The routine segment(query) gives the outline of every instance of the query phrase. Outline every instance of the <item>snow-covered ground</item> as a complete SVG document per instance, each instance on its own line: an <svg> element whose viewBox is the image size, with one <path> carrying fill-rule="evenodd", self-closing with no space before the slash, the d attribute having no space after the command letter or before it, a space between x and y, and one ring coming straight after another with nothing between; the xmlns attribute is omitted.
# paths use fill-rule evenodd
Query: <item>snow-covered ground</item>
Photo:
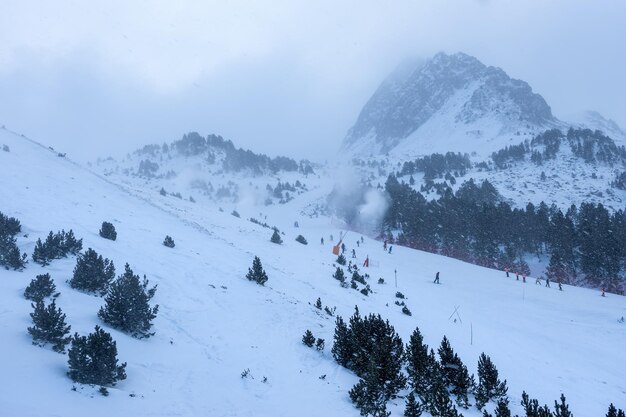
<svg viewBox="0 0 626 417"><path fill-rule="evenodd" d="M364 243L356 247L360 235L349 231L345 241L349 253L354 247L359 264L368 254L373 265L367 270L374 293L367 297L352 289L343 289L331 276L334 270L330 234L337 238L342 230L329 217L308 217L301 213L328 193L333 183L320 181L317 187L284 205L236 207L242 218L229 215L233 208L169 198L114 183L25 138L0 129L0 145L7 144L11 152L0 151L0 211L21 220L23 231L17 243L31 255L36 240L51 231L73 229L84 245L113 260L119 273L125 262L159 286L154 301L160 305L153 338L139 341L102 324L95 314L104 300L72 290L68 285L76 259L57 260L45 269L31 262L23 272L0 270L0 365L4 378L0 388L0 414L8 416L271 416L358 415L347 394L358 378L334 362L330 353L335 319L312 307L317 298L346 319L358 304L361 314L379 313L390 320L405 342L418 325L428 344L436 348L445 334L471 371L475 372L479 353L488 353L508 383L513 411L521 414L519 403L522 390L550 405L563 391L575 416L603 416L610 402L626 409L626 325L617 321L626 314L626 298L612 295L603 298L598 291L564 286L564 292L535 285L532 277L524 284L495 271L435 255L395 246L391 255L383 251L381 243L365 236ZM31 345L28 334L30 303L21 295L32 277L49 271L61 293L58 301L74 331L86 335L98 323L117 340L120 361L126 361L128 377L103 397L93 387L78 387L66 376L68 356ZM270 278L264 288L243 278L255 255L260 257ZM321 353L305 347L300 340L306 328L327 341ZM247 221L252 216L284 231L282 246L268 242L272 231ZM113 222L118 232L118 241L103 240L97 233L104 220ZM394 303L396 290L404 293L413 316L405 316ZM392 416L401 416L405 405L401 399L389 403ZM161 244L166 234L173 237L177 246L171 250ZM442 286L431 284L436 272L440 270ZM306 246L295 242L298 233L310 241ZM462 414L480 416L475 407ZM250 369L251 377L241 378L243 370ZM381 276L386 284L376 284Z"/></svg>

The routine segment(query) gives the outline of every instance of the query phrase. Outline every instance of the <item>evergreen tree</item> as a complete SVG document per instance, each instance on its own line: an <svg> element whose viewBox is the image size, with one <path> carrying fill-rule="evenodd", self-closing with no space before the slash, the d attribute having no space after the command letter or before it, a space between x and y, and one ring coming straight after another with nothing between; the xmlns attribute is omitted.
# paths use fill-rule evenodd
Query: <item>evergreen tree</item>
<svg viewBox="0 0 626 417"><path fill-rule="evenodd" d="M349 395L351 399L360 412L361 416L384 417L389 417L390 413L386 409L386 405L387 399L379 382L379 378L377 374L378 368L373 363L363 379L362 379L350 390Z"/></svg>
<svg viewBox="0 0 626 417"><path fill-rule="evenodd" d="M318 296L318 298L315 303L314 307L320 310L322 309L322 302L320 298Z"/></svg>
<svg viewBox="0 0 626 417"><path fill-rule="evenodd" d="M342 254L340 254L337 259L336 262L340 265L345 265L346 263L346 259L344 255Z"/></svg>
<svg viewBox="0 0 626 417"><path fill-rule="evenodd" d="M455 354L446 336L444 336L438 351L439 358L445 381L447 385L451 385L456 379L456 374L458 373L457 362L455 358Z"/></svg>
<svg viewBox="0 0 626 417"><path fill-rule="evenodd" d="M320 351L324 350L325 346L325 340L321 338L317 338L315 345L317 350Z"/></svg>
<svg viewBox="0 0 626 417"><path fill-rule="evenodd" d="M35 304L31 304L34 310L30 315L33 322L33 326L27 329L33 340L33 344L42 346L50 342L54 351L61 353L65 351L65 347L69 342L71 338L67 336L72 326L66 325L65 321L66 315L62 313L61 309L56 307L54 299L46 308L43 301L39 301Z"/></svg>
<svg viewBox="0 0 626 417"><path fill-rule="evenodd" d="M251 281L253 281L260 285L264 285L268 281L268 277L262 266L260 259L256 256L255 256L251 270L250 267L247 274L246 273L246 278Z"/></svg>
<svg viewBox="0 0 626 417"><path fill-rule="evenodd" d="M76 255L83 249L82 242L82 238L77 240L71 228L65 235L63 230L62 233L63 238L61 244L61 250L65 257L67 254Z"/></svg>
<svg viewBox="0 0 626 417"><path fill-rule="evenodd" d="M111 285L105 298L105 306L100 309L98 315L104 322L121 331L126 332L134 337L141 338L146 338L154 335L154 332L150 332L152 325L152 321L157 315L159 306L150 307L149 301L152 299L156 291L156 284L153 288L148 288L149 283L144 274L143 281L140 281L140 277L134 274L127 263L124 273Z"/></svg>
<svg viewBox="0 0 626 417"><path fill-rule="evenodd" d="M506 394L507 394L506 380L502 382L498 379L498 371L488 356L482 353L479 359L478 366L478 376L479 380L475 392L476 406L479 410L483 408L486 403L492 399L507 398Z"/></svg>
<svg viewBox="0 0 626 417"><path fill-rule="evenodd" d="M495 417L511 417L511 412L508 405L508 400L504 398L502 398L498 400L497 405L495 411Z"/></svg>
<svg viewBox="0 0 626 417"><path fill-rule="evenodd" d="M117 237L117 233L113 224L109 222L104 221L99 232L100 236L106 239L112 240L115 241Z"/></svg>
<svg viewBox="0 0 626 417"><path fill-rule="evenodd" d="M27 253L22 254L18 248L15 236L22 229L17 220L11 217L2 224L2 218L0 218L0 266L4 266L7 269L22 270L25 266L27 262ZM11 219L17 223L17 231L13 233L14 230L16 230Z"/></svg>
<svg viewBox="0 0 626 417"><path fill-rule="evenodd" d="M271 237L270 241L273 243L278 244L282 244L283 242L281 237L277 229L274 229L274 231Z"/></svg>
<svg viewBox="0 0 626 417"><path fill-rule="evenodd" d="M467 367L462 362L460 358L455 354L454 362L458 368L458 371L455 375L455 379L451 382L452 388L452 392L457 398L456 402L459 406L467 409L470 405L468 397L468 394L472 391L475 384L473 376L470 376Z"/></svg>
<svg viewBox="0 0 626 417"><path fill-rule="evenodd" d="M111 335L103 330L99 326L95 326L95 331L87 336L80 336L76 332L72 339L72 344L68 354L69 358L68 363L69 367L68 376L74 381L80 383L106 386L113 385L118 381L126 378L125 368L127 363L118 365L116 342L112 339Z"/></svg>
<svg viewBox="0 0 626 417"><path fill-rule="evenodd" d="M33 261L43 266L45 266L49 265L49 260L45 250L45 248L41 240L42 239L38 239L35 245L35 246L32 257Z"/></svg>
<svg viewBox="0 0 626 417"><path fill-rule="evenodd" d="M168 235L164 238L163 245L170 248L174 248L175 247L175 243L173 239Z"/></svg>
<svg viewBox="0 0 626 417"><path fill-rule="evenodd" d="M69 283L72 288L78 289L86 292L95 293L102 295L106 294L110 284L115 277L115 270L113 262L97 254L93 249L89 248L84 254L80 254L77 259L77 263Z"/></svg>
<svg viewBox="0 0 626 417"><path fill-rule="evenodd" d="M52 296L56 288L55 284L48 273L40 275L37 275L35 279L31 280L30 284L26 288L24 292L24 296L25 298L36 302L41 301L46 297Z"/></svg>
<svg viewBox="0 0 626 417"><path fill-rule="evenodd" d="M423 402L427 398L427 394L429 390L432 370L433 365L429 357L428 350L428 346L423 343L423 337L417 327L412 334L406 349L407 371L410 383L413 389Z"/></svg>
<svg viewBox="0 0 626 417"><path fill-rule="evenodd" d="M623 410L619 409L619 410L611 403L607 412L606 417L626 417L626 415Z"/></svg>
<svg viewBox="0 0 626 417"><path fill-rule="evenodd" d="M404 417L420 417L422 413L422 408L420 403L416 401L415 396L411 391L407 397L406 405L404 413Z"/></svg>
<svg viewBox="0 0 626 417"><path fill-rule="evenodd" d="M434 416L457 417L459 413L450 398L447 386L445 380L445 374L441 366L436 361L434 358L434 353L431 349L431 361L435 364L431 371L431 385L425 403L430 413Z"/></svg>
<svg viewBox="0 0 626 417"><path fill-rule="evenodd" d="M303 344L304 344L309 347L312 347L314 344L316 339L310 330L306 330L302 339Z"/></svg>
<svg viewBox="0 0 626 417"><path fill-rule="evenodd" d="M555 408L554 417L573 417L572 413L569 411L569 407L566 403L566 399L564 395L564 394L561 393L560 399L560 403L555 402Z"/></svg>
<svg viewBox="0 0 626 417"><path fill-rule="evenodd" d="M301 235L298 235L295 240L300 243L304 245L307 245L308 243L305 237Z"/></svg>
<svg viewBox="0 0 626 417"><path fill-rule="evenodd" d="M547 404L542 407L539 406L538 400L529 398L528 394L524 391L522 394L522 399L521 404L524 408L526 417L553 417Z"/></svg>
<svg viewBox="0 0 626 417"><path fill-rule="evenodd" d="M342 283L344 283L346 278L345 277L344 271L339 267L337 267L335 272L333 275L333 277Z"/></svg>
<svg viewBox="0 0 626 417"><path fill-rule="evenodd" d="M336 325L334 335L334 342L331 351L332 354L337 363L346 368L350 368L352 363L354 352L354 348L352 344L352 337L351 332L341 316L337 316L336 321Z"/></svg>

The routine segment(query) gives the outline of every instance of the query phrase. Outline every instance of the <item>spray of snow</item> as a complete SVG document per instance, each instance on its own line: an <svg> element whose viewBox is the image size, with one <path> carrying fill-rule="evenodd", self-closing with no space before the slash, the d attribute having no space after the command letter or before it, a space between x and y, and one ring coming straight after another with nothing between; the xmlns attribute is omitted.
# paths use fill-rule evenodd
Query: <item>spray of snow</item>
<svg viewBox="0 0 626 417"><path fill-rule="evenodd" d="M366 231L375 231L379 229L385 214L389 206L388 198L383 191L377 189L369 188L365 194L365 203L359 206L358 215L358 224L360 228Z"/></svg>

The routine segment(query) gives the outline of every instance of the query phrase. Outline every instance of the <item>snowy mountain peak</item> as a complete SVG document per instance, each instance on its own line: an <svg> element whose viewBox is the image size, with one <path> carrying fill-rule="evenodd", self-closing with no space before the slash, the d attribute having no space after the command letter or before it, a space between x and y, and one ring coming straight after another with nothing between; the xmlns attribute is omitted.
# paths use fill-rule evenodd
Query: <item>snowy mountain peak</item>
<svg viewBox="0 0 626 417"><path fill-rule="evenodd" d="M342 147L358 155L380 152L400 151L404 154L422 154L431 151L471 151L484 147L483 142L494 142L487 152L507 144L512 134L522 131L530 133L559 125L546 101L524 81L512 79L500 68L485 65L476 58L463 53L448 54L438 53L432 59L407 71L406 64L395 71L382 83L362 110L355 124L349 131Z"/></svg>

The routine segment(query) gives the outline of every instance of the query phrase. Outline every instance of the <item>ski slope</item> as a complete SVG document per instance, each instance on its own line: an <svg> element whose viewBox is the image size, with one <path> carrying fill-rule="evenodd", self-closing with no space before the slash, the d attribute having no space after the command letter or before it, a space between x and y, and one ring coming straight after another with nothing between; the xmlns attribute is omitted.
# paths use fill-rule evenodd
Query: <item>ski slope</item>
<svg viewBox="0 0 626 417"><path fill-rule="evenodd" d="M310 218L301 212L331 190L332 180L284 205L236 207L242 218L229 215L233 207L199 204L163 198L156 193L139 192L95 174L39 144L5 130L0 130L0 143L10 146L10 152L0 151L0 211L21 221L23 230L18 243L30 256L36 240L51 231L73 229L85 248L91 248L114 261L118 275L126 263L159 287L153 301L161 306L154 327L155 337L139 341L102 324L96 314L104 300L72 290L68 284L76 258L57 260L44 269L31 261L23 272L0 270L0 338L4 341L0 361L4 376L0 391L0 414L8 416L295 416L359 416L347 394L358 379L331 359L334 318L312 307L317 298L347 320L357 304L362 314L379 313L393 324L405 342L418 325L427 343L436 349L445 334L473 374L481 351L489 354L508 384L513 414L522 412L518 404L523 390L549 406L563 391L575 416L603 416L610 402L626 409L626 362L624 356L626 325L617 321L626 314L626 298L609 294L603 298L598 291L564 286L564 292L534 284L533 277L524 284L495 271L435 255L395 246L392 253L383 252L381 243L365 236L363 245L355 246L361 235L349 231L345 240L348 255L354 247L360 264L368 254L373 265L366 270L374 293L367 297L352 289L344 289L331 277L334 270L330 234L337 238L342 230L327 217ZM105 398L93 387L75 386L67 376L67 356L31 345L27 330L32 309L21 293L33 277L49 271L61 295L57 301L75 332L86 335L98 323L116 339L120 361L127 362L128 378L115 386ZM270 279L264 288L244 279L255 255L259 256ZM327 341L323 353L305 347L300 340L306 328ZM268 242L272 231L245 220L263 214L262 220L284 232L282 246ZM114 242L100 238L97 231L104 220L114 223L119 238ZM394 303L396 290L404 293L413 316L405 316ZM402 415L405 402L401 398L388 404L393 417ZM177 246L171 250L161 244L166 234L173 237ZM306 247L294 241L298 233L310 241ZM461 413L466 416L480 416L475 407ZM431 283L437 270L441 276L441 286ZM248 379L240 376L245 369L251 370ZM386 284L376 284L380 276Z"/></svg>

